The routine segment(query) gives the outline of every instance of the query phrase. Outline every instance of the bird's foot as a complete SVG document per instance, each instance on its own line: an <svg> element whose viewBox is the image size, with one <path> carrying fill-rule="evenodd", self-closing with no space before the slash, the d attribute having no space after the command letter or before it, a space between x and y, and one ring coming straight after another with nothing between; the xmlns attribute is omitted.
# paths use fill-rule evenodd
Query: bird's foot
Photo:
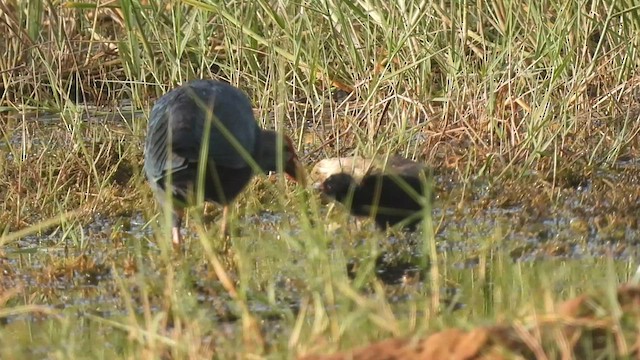
<svg viewBox="0 0 640 360"><path fill-rule="evenodd" d="M178 227L173 227L172 230L172 244L174 249L180 249L182 242L182 236Z"/></svg>

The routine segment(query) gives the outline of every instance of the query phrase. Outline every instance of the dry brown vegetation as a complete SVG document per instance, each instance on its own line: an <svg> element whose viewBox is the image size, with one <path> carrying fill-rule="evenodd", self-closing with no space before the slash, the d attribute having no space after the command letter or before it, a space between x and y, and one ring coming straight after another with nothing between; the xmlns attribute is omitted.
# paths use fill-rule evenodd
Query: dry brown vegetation
<svg viewBox="0 0 640 360"><path fill-rule="evenodd" d="M613 355L617 358L635 358L640 354L639 331L638 327L640 312L640 288L636 286L622 286L613 294L582 295L559 304L555 312L546 314L538 314L527 319L510 324L486 326L469 329L451 328L422 337L388 339L359 348L325 356L317 355L302 356L300 360L437 360L441 359L462 360L480 359L491 360L514 359L546 359L563 358L594 359Z"/></svg>
<svg viewBox="0 0 640 360"><path fill-rule="evenodd" d="M613 292L614 283L626 283L635 269L640 233L640 131L638 31L640 27L637 5L630 1L459 2L356 0L298 1L74 1L0 0L0 268L0 358L37 358L49 353L62 358L233 358L280 357L337 352L332 358L383 356L410 358L418 353L466 358L637 356L637 288L630 285ZM167 251L164 225L141 174L146 115L156 98L177 84L199 77L227 80L247 92L264 127L284 129L291 135L310 170L317 160L337 156L402 156L426 163L434 170L436 203L433 219L418 234L378 233L366 224L357 227L345 213L320 202L311 192L258 178L238 200L234 220L239 232L229 252L194 210L188 224L191 239L181 255ZM384 272L399 263L407 266L404 258L420 259L416 278L400 285L384 283ZM543 305L581 293L605 293L603 297L581 295L551 311ZM338 351L389 337L393 338L351 353ZM218 209L211 207L204 218L215 221ZM523 319L522 307L542 315Z"/></svg>

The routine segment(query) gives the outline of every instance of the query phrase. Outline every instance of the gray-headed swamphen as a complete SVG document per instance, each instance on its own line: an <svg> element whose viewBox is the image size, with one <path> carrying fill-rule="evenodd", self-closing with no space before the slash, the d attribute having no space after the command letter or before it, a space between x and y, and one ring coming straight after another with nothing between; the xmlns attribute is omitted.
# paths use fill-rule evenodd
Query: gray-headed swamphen
<svg viewBox="0 0 640 360"><path fill-rule="evenodd" d="M284 135L281 142L283 148L278 152L277 132L261 129L255 119L250 101L240 89L223 82L212 80L194 80L172 90L157 100L150 114L145 147L144 169L149 182L161 204L167 199L166 192L170 190L173 201L173 222L172 235L174 246L181 243L180 229L185 207L194 201L200 178L205 201L215 202L223 205L222 233L227 236L228 206L244 188L255 173L255 164L264 173L277 170L279 158L283 172L305 185L305 171L296 154L290 139Z"/></svg>

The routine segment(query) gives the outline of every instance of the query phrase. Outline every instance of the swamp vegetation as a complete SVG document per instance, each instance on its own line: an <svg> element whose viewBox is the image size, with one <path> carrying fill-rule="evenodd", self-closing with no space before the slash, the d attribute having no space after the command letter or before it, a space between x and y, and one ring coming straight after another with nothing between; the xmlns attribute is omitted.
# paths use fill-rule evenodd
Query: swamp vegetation
<svg viewBox="0 0 640 360"><path fill-rule="evenodd" d="M640 240L640 94L639 57L640 5L633 1L493 1L489 2L345 0L307 1L130 0L77 2L73 1L0 0L0 142L0 358L9 359L294 358L311 354L327 354L391 337L422 336L453 327L467 329L489 324L513 323L554 310L554 304L585 293L609 294L600 299L613 299L617 286L634 281ZM287 130L308 170L320 159L337 156L400 156L427 163L432 168L434 201L417 232L379 231L371 220L355 219L339 206L328 204L313 191L278 178L258 177L233 204L232 239L226 243L218 232L219 206L190 210L185 247L179 253L171 249L170 223L157 206L142 174L143 148L147 118L154 100L175 86L196 77L226 80L244 90L253 102L257 119L267 128ZM610 358L639 351L622 339L637 334L615 301L604 301L617 334L597 346L580 345L582 358ZM534 352L521 352L523 358L559 355L530 339Z"/></svg>

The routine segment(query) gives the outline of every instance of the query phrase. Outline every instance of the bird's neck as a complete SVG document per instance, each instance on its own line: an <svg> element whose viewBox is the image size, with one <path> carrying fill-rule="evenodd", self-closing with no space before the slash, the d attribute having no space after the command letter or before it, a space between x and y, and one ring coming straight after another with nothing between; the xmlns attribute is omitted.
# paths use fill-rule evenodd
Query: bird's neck
<svg viewBox="0 0 640 360"><path fill-rule="evenodd" d="M276 161L277 153L276 149L277 139L277 134L275 131L259 129L260 133L257 139L256 150L254 156L256 162L265 173L276 170Z"/></svg>

